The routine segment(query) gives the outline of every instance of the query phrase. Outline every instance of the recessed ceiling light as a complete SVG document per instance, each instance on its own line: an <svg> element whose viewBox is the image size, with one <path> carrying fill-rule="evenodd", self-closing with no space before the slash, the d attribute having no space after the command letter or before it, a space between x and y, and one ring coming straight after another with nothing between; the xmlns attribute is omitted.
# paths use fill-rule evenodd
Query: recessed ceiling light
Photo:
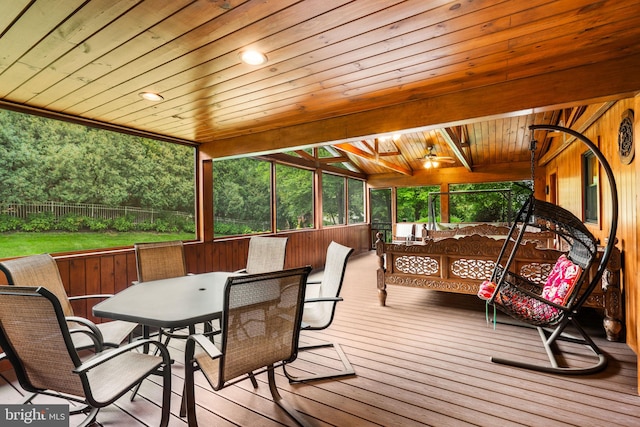
<svg viewBox="0 0 640 427"><path fill-rule="evenodd" d="M142 98L149 101L155 101L153 102L163 101L164 99L160 94L152 92L142 92L138 95Z"/></svg>
<svg viewBox="0 0 640 427"><path fill-rule="evenodd" d="M246 50L241 52L240 53L240 59L245 63L251 65L260 65L264 64L267 60L266 55L261 52L254 50Z"/></svg>

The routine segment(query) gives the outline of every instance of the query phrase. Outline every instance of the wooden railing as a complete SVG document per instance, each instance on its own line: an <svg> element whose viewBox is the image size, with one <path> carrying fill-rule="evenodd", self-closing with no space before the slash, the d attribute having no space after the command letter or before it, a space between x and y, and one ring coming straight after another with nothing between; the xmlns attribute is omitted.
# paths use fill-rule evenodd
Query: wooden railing
<svg viewBox="0 0 640 427"><path fill-rule="evenodd" d="M92 294L104 294L115 293L128 287L137 277L134 249L130 248L80 254L52 254L56 261L64 284L69 296ZM307 230L276 234L288 237L285 268L310 265L314 268L320 268L324 265L327 247L332 240L353 248L356 253L370 250L369 224L326 228L319 230ZM185 254L188 272L193 273L201 273L213 271L234 271L245 267L248 250L249 236L245 237L216 240L212 242L185 242ZM93 302L74 304L75 314L97 321L91 314ZM4 276L0 271L0 285L8 283Z"/></svg>

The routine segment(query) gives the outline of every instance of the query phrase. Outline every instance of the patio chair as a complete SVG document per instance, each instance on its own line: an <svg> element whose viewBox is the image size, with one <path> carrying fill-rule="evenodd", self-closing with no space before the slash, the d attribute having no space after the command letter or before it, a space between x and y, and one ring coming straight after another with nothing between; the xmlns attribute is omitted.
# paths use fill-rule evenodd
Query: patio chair
<svg viewBox="0 0 640 427"><path fill-rule="evenodd" d="M138 282L145 282L170 278L185 276L188 274L184 252L184 246L182 241L170 241L166 242L160 242L138 243L134 244L134 248L136 257L136 263L138 278ZM183 331L167 330L162 329L158 332L167 338L163 344L168 345L171 338L185 339L191 334L195 333L195 325L191 325L188 331ZM207 333L211 332L214 328L210 324L206 324L205 329ZM145 330L147 336L149 332Z"/></svg>
<svg viewBox="0 0 640 427"><path fill-rule="evenodd" d="M87 349L95 346L95 342L87 331L86 319L75 317L71 301L91 299L103 299L113 296L109 294L99 294L68 297L55 260L48 254L41 254L0 262L0 268L6 275L9 285L38 287L44 286L58 298L62 307L64 316L75 319L69 326L72 331L73 342L77 350ZM106 347L117 347L130 337L137 324L123 321L110 321L96 325L102 336L102 341Z"/></svg>
<svg viewBox="0 0 640 427"><path fill-rule="evenodd" d="M185 354L185 391L181 416L187 415L189 427L197 426L194 384L194 372L200 369L213 389L216 391L248 378L247 375L253 372L259 374L267 371L269 386L274 402L286 412L298 425L308 425L302 416L292 407L284 401L278 391L275 380L274 367L284 361L292 361L296 356L304 295L304 284L311 268L310 266L260 274L235 276L229 278L226 283L221 340L219 345L212 342L203 335L193 335L188 339Z"/></svg>
<svg viewBox="0 0 640 427"><path fill-rule="evenodd" d="M246 268L236 271L241 273L254 274L281 270L284 268L286 252L286 247L288 239L287 237L252 236L250 239L247 259Z"/></svg>
<svg viewBox="0 0 640 427"><path fill-rule="evenodd" d="M394 233L392 240L395 241L404 241L408 240L410 241L414 241L416 236L415 223L410 223L402 222L400 223L396 223Z"/></svg>
<svg viewBox="0 0 640 427"><path fill-rule="evenodd" d="M331 324L334 316L337 303L343 299L339 296L343 281L348 259L354 250L332 241L327 250L326 260L321 282L309 281L307 283L304 309L302 320L302 330L320 330L328 328ZM333 342L307 345L299 345L298 351L309 350L326 347L333 347L337 353L344 369L327 373L317 373L304 376L296 376L287 372L286 364L282 365L284 372L290 382L301 382L315 380L337 378L356 374L346 355L339 344Z"/></svg>
<svg viewBox="0 0 640 427"><path fill-rule="evenodd" d="M103 352L98 352L87 359L81 359L73 343L61 302L54 294L43 287L0 286L0 345L11 363L22 388L29 392L61 398L67 401L80 403L77 410L71 410L70 414L87 413L86 418L78 425L87 426L94 422L100 408L110 405L135 385L151 374L163 373L163 392L161 426L168 425L170 413L171 383L170 357L166 347L157 341L140 340ZM160 350L161 357L133 351L144 345L154 345Z"/></svg>
<svg viewBox="0 0 640 427"><path fill-rule="evenodd" d="M187 270L184 252L184 246L182 241L170 241L166 242L158 242L138 243L134 244L134 248L136 257L136 265L138 277L138 281L143 282L183 276L187 275Z"/></svg>

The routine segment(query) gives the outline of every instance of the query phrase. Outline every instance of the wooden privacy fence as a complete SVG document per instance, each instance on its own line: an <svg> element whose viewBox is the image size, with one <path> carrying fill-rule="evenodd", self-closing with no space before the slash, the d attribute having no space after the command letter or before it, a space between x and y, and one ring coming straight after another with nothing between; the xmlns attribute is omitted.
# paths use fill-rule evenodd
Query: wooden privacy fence
<svg viewBox="0 0 640 427"><path fill-rule="evenodd" d="M165 217L169 215L189 218L193 218L193 213L188 213L177 211L170 211L123 206L110 206L98 204L68 203L56 202L31 203L2 203L0 213L9 215L14 217L26 219L31 215L49 213L57 218L67 215L73 215L99 219L111 220L127 216L131 218L134 223L153 222L159 217Z"/></svg>

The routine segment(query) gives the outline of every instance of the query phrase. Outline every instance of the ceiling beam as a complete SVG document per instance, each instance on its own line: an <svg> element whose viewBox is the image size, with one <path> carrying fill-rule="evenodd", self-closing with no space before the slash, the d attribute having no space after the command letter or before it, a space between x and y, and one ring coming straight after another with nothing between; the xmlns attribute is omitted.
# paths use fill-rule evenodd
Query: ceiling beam
<svg viewBox="0 0 640 427"><path fill-rule="evenodd" d="M387 161L383 159L378 155L373 155L362 150L348 143L344 143L342 144L336 144L335 147L343 151L364 159L370 161L374 162L379 165L396 172L409 176L413 175L413 170L401 166Z"/></svg>
<svg viewBox="0 0 640 427"><path fill-rule="evenodd" d="M501 164L484 167L475 167L473 172L468 171L462 167L453 167L430 169L416 170L413 176L409 177L392 173L370 175L367 180L367 184L373 188L439 185L444 182L451 184L496 182L526 180L531 178L531 166L530 162L513 162L506 164ZM536 176L544 176L542 169L536 170Z"/></svg>
<svg viewBox="0 0 640 427"><path fill-rule="evenodd" d="M260 160L271 161L276 161L277 163L310 169L316 169L346 175L365 180L368 178L364 173L358 172L324 163L317 160L311 160L304 158L297 157L282 153L273 153L275 154L256 156L256 158Z"/></svg>
<svg viewBox="0 0 640 427"><path fill-rule="evenodd" d="M596 106L592 106L592 111L587 110L587 114L580 117L574 124L573 130L578 132L583 133L607 111L613 106L615 102L611 101L602 103ZM556 136L560 136L562 138L562 142L556 145L550 146L549 150L542 155L538 162L539 166L544 166L568 147L574 142L576 141L576 138L560 131L560 135L553 134ZM550 133L546 131L545 135L549 135Z"/></svg>
<svg viewBox="0 0 640 427"><path fill-rule="evenodd" d="M450 128L443 128L438 130L445 141L453 152L456 157L469 172L472 172L472 163L464 151L459 136Z"/></svg>
<svg viewBox="0 0 640 427"><path fill-rule="evenodd" d="M640 73L628 72L640 68L640 52L625 58L592 64L530 77L513 80L429 98L421 98L419 93L408 94L408 98L414 100L381 108L304 123L207 142L201 145L201 150L213 158L238 157L251 154L265 154L290 149L365 139L384 133L390 133L402 130L432 129L454 126L502 117L524 114L635 96L640 90ZM483 102L468 102L475 99Z"/></svg>

